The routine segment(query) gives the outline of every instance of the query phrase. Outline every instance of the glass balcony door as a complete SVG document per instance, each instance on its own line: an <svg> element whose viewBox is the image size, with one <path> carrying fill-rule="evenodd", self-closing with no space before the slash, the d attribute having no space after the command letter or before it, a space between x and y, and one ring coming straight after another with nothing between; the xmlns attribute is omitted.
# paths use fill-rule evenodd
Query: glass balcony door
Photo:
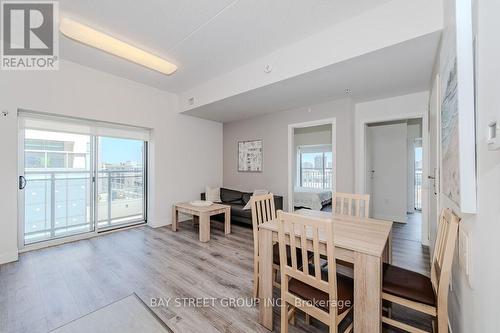
<svg viewBox="0 0 500 333"><path fill-rule="evenodd" d="M20 224L21 246L86 233L91 233L146 221L146 161L147 143L141 140L123 139L26 128L22 132L21 170L20 185Z"/></svg>
<svg viewBox="0 0 500 333"><path fill-rule="evenodd" d="M99 230L143 222L146 220L146 175L145 171L146 151L146 142L138 140L104 137L97 137L97 144L98 150L97 167L97 218Z"/></svg>
<svg viewBox="0 0 500 333"><path fill-rule="evenodd" d="M94 231L93 191L92 178L92 136L60 132L25 129L24 134L24 149L23 153L24 175L23 183L24 187L22 212L23 218L24 244L31 244L37 242Z"/></svg>

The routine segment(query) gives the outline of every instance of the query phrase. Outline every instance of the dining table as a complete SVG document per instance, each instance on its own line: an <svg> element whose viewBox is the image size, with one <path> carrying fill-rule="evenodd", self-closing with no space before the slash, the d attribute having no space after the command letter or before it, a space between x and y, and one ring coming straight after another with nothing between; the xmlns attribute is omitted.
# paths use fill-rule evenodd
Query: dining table
<svg viewBox="0 0 500 333"><path fill-rule="evenodd" d="M300 215L331 220L334 225L334 234L335 256L337 260L352 263L353 267L354 293L353 305L354 309L354 315L353 320L355 333L368 333L375 332L379 333L383 330L381 318L382 312L382 268L384 262L392 263L392 251L391 238L393 222L363 217L356 217L320 211L302 209L294 212ZM279 221L275 219L259 224L259 322L269 330L273 330L273 307L275 303L273 299L273 246L278 240ZM326 255L326 236L319 233L320 245L320 254ZM312 245L312 238L307 240L308 248ZM300 241L295 246L300 247Z"/></svg>

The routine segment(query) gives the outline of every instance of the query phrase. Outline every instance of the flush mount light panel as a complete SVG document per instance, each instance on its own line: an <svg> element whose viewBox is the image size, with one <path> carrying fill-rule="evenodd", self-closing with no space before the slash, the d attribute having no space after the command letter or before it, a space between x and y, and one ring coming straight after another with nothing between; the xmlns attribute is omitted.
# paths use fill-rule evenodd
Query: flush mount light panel
<svg viewBox="0 0 500 333"><path fill-rule="evenodd" d="M67 18L63 18L60 22L60 31L66 36L77 41L133 62L167 75L170 75L177 70L177 66L157 56L140 49L89 27Z"/></svg>

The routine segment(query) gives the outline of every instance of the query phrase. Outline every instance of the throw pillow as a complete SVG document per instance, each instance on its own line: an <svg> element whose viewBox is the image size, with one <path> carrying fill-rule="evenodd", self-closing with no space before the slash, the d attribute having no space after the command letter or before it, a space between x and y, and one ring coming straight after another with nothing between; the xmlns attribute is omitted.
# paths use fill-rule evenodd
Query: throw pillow
<svg viewBox="0 0 500 333"><path fill-rule="evenodd" d="M205 193L205 199L208 201L217 202L221 202L220 193L220 189L219 187L215 188L212 188L208 186L206 186Z"/></svg>

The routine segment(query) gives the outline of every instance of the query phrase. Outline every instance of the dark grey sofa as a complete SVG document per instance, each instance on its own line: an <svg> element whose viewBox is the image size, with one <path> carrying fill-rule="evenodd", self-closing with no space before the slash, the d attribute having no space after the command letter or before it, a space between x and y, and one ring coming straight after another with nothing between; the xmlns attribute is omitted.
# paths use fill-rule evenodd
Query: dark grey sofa
<svg viewBox="0 0 500 333"><path fill-rule="evenodd" d="M235 222L252 226L252 222L251 209L243 210L243 208L250 199L252 193L247 192L243 192L236 190L221 188L220 196L223 204L231 206L231 223ZM279 210L283 209L283 197L281 196L274 195L275 209ZM223 220L223 215L213 216L213 219L218 220ZM205 193L201 193L201 200L205 200Z"/></svg>

